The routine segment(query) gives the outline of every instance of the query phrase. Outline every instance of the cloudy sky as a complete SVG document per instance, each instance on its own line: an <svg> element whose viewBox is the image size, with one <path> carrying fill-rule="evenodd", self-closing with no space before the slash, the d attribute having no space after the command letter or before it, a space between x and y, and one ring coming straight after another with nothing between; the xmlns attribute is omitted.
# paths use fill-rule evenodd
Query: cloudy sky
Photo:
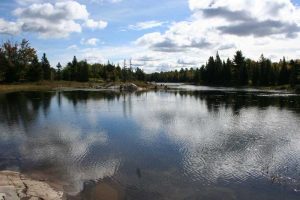
<svg viewBox="0 0 300 200"><path fill-rule="evenodd" d="M59 62L66 64L75 55L80 59L86 59L90 62L106 62L110 60L115 63L120 62L124 59L132 59L134 66L141 66L145 71L150 72L185 67L198 67L205 63L209 56L214 55L218 51L222 58L232 57L235 51L241 49L248 58L258 59L262 53L273 60L278 60L284 56L288 58L300 58L300 13L299 0L164 0L66 0L0 0L0 41L10 40L19 41L23 38L29 39L31 45L37 49L40 55L45 51L53 67Z"/></svg>

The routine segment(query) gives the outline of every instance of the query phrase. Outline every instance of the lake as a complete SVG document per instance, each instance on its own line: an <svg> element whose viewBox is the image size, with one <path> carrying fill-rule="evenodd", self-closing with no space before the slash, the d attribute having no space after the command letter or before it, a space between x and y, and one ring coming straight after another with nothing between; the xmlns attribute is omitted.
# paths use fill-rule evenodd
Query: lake
<svg viewBox="0 0 300 200"><path fill-rule="evenodd" d="M15 170L31 175L43 175L47 180L61 183L69 194L68 199L104 199L161 200L228 199L273 199L300 199L300 96L283 92L242 89L229 89L180 85L166 91L154 91L130 93L120 93L112 91L78 90L38 92L19 92L0 94L0 170Z"/></svg>

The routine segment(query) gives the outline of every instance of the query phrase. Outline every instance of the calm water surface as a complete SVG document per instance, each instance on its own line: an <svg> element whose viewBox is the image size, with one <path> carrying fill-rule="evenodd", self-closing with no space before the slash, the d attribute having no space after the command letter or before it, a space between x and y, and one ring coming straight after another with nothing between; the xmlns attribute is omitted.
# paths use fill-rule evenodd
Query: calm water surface
<svg viewBox="0 0 300 200"><path fill-rule="evenodd" d="M114 199L152 200L211 199L300 199L300 96L290 94L252 90L221 89L189 86L180 86L178 90L126 94L104 91L23 92L0 94L0 169L18 170L28 174L45 174L49 180L62 182L71 199L101 199L105 196ZM76 196L81 190L81 194Z"/></svg>

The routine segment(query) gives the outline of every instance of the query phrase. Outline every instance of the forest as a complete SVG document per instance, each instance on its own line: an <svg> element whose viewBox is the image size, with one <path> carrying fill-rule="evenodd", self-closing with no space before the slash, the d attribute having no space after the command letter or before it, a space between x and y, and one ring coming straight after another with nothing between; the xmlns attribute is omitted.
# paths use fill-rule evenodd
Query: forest
<svg viewBox="0 0 300 200"><path fill-rule="evenodd" d="M138 80L138 81L159 82L177 82L198 84L203 85L226 86L272 86L289 85L293 87L299 83L300 75L300 60L291 60L287 61L284 57L278 62L273 62L262 55L257 61L245 57L241 51L237 51L232 59L222 60L218 54L209 58L206 64L195 68L182 68L179 70L164 72L158 72L147 74L139 67L133 68L130 62L127 67L125 60L123 66L110 63L98 63L90 64L85 60L77 61L76 55L66 66L62 66L59 62L55 67L51 67L45 52L39 60L36 51L27 40L23 39L20 43L7 41L0 45L0 82L8 83L23 82L34 82L44 80L59 80L85 82L99 80L110 82L122 81L123 82Z"/></svg>

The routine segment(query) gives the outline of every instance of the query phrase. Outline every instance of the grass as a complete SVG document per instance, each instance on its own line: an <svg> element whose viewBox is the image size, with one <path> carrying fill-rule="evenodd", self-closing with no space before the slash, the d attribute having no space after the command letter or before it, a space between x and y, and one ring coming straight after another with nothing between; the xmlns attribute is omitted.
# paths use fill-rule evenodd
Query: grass
<svg viewBox="0 0 300 200"><path fill-rule="evenodd" d="M34 91L53 90L65 88L74 88L87 89L99 87L104 87L108 85L114 85L123 84L120 82L109 82L97 81L83 82L63 81L39 81L41 82L26 83L22 83L0 84L0 93L4 93L18 91ZM148 83L140 81L133 81L130 83L133 83L142 88L149 88L151 87Z"/></svg>
<svg viewBox="0 0 300 200"><path fill-rule="evenodd" d="M88 82L88 83L73 82L65 81L40 81L42 82L28 83L20 83L4 84L0 84L0 92L4 92L23 91L30 91L51 90L61 88L90 88L94 85L93 84Z"/></svg>

